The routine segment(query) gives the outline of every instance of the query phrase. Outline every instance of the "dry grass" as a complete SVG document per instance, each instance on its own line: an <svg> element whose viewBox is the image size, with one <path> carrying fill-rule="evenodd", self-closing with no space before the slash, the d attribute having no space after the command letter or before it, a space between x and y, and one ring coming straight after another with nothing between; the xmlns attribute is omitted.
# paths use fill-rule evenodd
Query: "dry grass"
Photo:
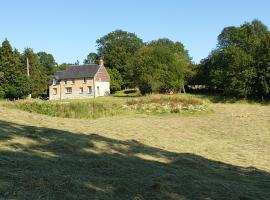
<svg viewBox="0 0 270 200"><path fill-rule="evenodd" d="M243 104L210 104L210 108L214 112L198 116L167 115L161 116L139 114L91 120L56 118L43 115L29 113L0 106L0 179L0 198L23 199L56 199L61 197L67 199L131 199L255 199L268 199L270 192L270 106Z"/></svg>

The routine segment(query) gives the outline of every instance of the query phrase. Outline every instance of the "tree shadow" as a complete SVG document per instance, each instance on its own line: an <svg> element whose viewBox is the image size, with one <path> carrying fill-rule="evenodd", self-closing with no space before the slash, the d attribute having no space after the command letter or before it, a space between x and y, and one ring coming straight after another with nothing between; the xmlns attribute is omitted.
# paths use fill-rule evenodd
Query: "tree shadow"
<svg viewBox="0 0 270 200"><path fill-rule="evenodd" d="M245 168L207 159L198 155L187 153L175 153L148 146L134 140L123 141L105 137L97 134L89 134L89 135L39 127L21 125L8 122L0 121L0 199L79 199L166 199L170 200L183 199L187 200L194 199L238 199L242 200L255 199L270 199L270 173L251 167Z"/></svg>

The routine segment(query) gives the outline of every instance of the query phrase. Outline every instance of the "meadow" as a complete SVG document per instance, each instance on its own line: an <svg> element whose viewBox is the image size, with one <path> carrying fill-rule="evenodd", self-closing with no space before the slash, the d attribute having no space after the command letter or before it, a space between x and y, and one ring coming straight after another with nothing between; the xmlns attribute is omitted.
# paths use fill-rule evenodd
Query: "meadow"
<svg viewBox="0 0 270 200"><path fill-rule="evenodd" d="M21 101L15 102L0 102L0 199L131 199L135 200L156 199L182 200L205 199L209 200L224 199L246 200L255 199L269 200L270 196L270 105L243 103L214 103L204 98L174 95L176 96L157 96L131 98L123 97L114 97L98 98L94 100L76 100L60 102ZM111 109L118 112L111 115L112 111L99 116L87 113L85 109L91 110L92 103L103 105L98 109L107 110L107 106ZM55 112L61 110L63 105L67 106L65 113L74 113L73 103L82 106L84 115L73 114L61 116ZM189 111L195 106L207 105L205 109ZM168 105L170 109L159 111L160 107ZM147 107L154 104L154 109ZM50 107L46 104L57 104ZM179 112L173 109L180 107ZM47 108L43 112L44 104Z"/></svg>

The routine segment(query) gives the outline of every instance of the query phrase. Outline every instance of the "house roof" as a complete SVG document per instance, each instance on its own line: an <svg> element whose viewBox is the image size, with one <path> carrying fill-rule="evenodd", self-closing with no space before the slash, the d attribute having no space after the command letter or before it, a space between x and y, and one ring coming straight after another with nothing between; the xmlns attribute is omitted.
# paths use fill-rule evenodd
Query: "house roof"
<svg viewBox="0 0 270 200"><path fill-rule="evenodd" d="M58 80L68 79L85 78L93 78L96 74L99 69L100 66L95 64L88 64L86 65L74 65L67 68L66 70L57 72L55 75L55 78Z"/></svg>

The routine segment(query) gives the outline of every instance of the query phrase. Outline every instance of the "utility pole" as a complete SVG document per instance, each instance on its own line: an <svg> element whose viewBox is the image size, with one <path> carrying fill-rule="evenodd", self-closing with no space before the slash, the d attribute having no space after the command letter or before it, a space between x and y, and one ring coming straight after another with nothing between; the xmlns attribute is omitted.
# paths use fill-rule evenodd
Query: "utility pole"
<svg viewBox="0 0 270 200"><path fill-rule="evenodd" d="M30 75L29 64L29 60L27 56L26 60L27 64L27 76L30 81ZM28 99L31 99L31 94L29 94L28 97Z"/></svg>

